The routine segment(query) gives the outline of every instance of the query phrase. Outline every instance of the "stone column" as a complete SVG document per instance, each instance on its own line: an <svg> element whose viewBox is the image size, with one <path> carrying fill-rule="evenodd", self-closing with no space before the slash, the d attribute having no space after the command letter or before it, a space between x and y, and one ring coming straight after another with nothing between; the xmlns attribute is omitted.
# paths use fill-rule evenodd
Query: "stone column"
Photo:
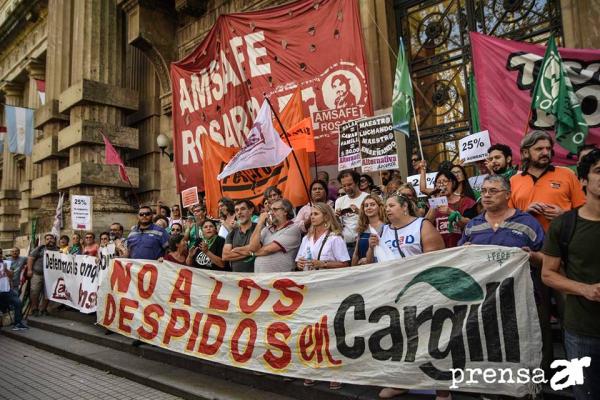
<svg viewBox="0 0 600 400"><path fill-rule="evenodd" d="M58 151L69 151L69 165L59 170L57 176L57 186L59 190L67 190L70 195L79 194L93 196L93 222L95 231L106 229L114 220L129 225L135 222L134 208L128 201L129 184L120 180L117 166L104 165L104 147L101 131L107 136L116 148L138 149L138 130L124 126L125 111L132 112L138 109L139 100L137 92L123 87L125 45L123 31L124 20L115 0L78 0L74 2L73 14L77 16L77 23L72 26L71 86L59 95L59 111L70 115L70 125L59 132ZM126 168L134 188L138 186L138 168ZM67 221L70 217L70 209L67 204L65 215Z"/></svg>
<svg viewBox="0 0 600 400"><path fill-rule="evenodd" d="M25 175L19 185L21 200L19 204L20 216L19 222L21 235L26 239L31 228L30 224L35 216L37 210L42 202L38 199L33 199L31 196L32 181L39 176L40 164L34 164L32 155L25 158ZM37 88L36 80L45 80L45 64L38 60L34 59L29 59L25 69L29 77L27 84L29 87L27 99L25 101L27 107L37 109L41 104ZM35 140L39 137L40 131L35 131ZM23 239L20 247L25 247L26 243Z"/></svg>
<svg viewBox="0 0 600 400"><path fill-rule="evenodd" d="M73 25L73 0L49 0L48 9L48 23L46 65L46 103L36 110L36 128L43 130L42 136L34 145L32 160L40 167L39 176L32 181L31 197L41 199L41 205L37 214L38 222L38 233L50 230L54 217L58 198L57 181L57 171L61 165L67 165L68 153L58 151L58 132L68 124L68 115L60 113L58 109L58 95L70 85L71 41Z"/></svg>
<svg viewBox="0 0 600 400"><path fill-rule="evenodd" d="M5 141L3 153L3 158L2 181L0 187L0 247L3 248L9 247L14 245L14 240L19 232L19 196L18 169L16 160L14 154L10 153L8 149L8 140ZM21 84L5 81L0 84L0 91L4 93L5 103L8 105L20 106L23 91L23 87Z"/></svg>

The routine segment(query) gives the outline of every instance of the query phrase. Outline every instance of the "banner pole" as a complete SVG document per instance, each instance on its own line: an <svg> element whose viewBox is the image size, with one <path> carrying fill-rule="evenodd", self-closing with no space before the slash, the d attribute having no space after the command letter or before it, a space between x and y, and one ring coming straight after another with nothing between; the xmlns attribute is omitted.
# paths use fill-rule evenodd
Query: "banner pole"
<svg viewBox="0 0 600 400"><path fill-rule="evenodd" d="M307 183L303 173L296 155L294 150L292 146L287 133L278 115L275 111L268 97L265 94L264 97L268 104L278 123L291 150L292 155L295 162L298 168L299 173L300 173L304 188L308 197L309 204L313 205L312 203Z"/></svg>
<svg viewBox="0 0 600 400"><path fill-rule="evenodd" d="M318 174L318 165L316 151L313 154L314 161L315 179L316 181ZM327 183L328 185L328 182Z"/></svg>
<svg viewBox="0 0 600 400"><path fill-rule="evenodd" d="M418 125L417 118L415 110L413 98L411 96L411 108L413 113L414 123L415 121L416 134L418 142L420 152L421 160L424 160L424 156L421 142L419 130Z"/></svg>

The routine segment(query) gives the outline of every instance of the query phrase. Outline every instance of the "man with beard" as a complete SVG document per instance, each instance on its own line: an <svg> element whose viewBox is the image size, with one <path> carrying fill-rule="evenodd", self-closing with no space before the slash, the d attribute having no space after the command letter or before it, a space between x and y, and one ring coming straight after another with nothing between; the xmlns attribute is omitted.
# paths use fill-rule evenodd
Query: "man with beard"
<svg viewBox="0 0 600 400"><path fill-rule="evenodd" d="M45 244L37 247L30 253L27 262L27 277L30 278L30 290L31 312L32 316L48 315L47 310L48 304L48 300L46 297L44 287L44 257L45 251L57 251L59 250L56 244L56 238L52 233L48 233L44 236ZM42 298L41 307L40 306L40 297Z"/></svg>
<svg viewBox="0 0 600 400"><path fill-rule="evenodd" d="M360 191L359 186L360 175L356 171L350 170L339 172L338 179L341 186L344 190L345 194L337 199L335 203L335 214L339 217L343 230L342 234L347 246L349 254L353 254L358 234L356 230L359 222L359 213L362 203L368 194Z"/></svg>
<svg viewBox="0 0 600 400"><path fill-rule="evenodd" d="M301 240L301 231L293 222L294 215L293 206L287 199L282 199L271 203L270 211L261 214L250 239L248 255L254 258L254 272L289 272L294 270L296 266L295 261L296 256ZM266 225L268 218L271 222L268 227Z"/></svg>
<svg viewBox="0 0 600 400"><path fill-rule="evenodd" d="M235 206L235 215L237 219L237 225L229 233L226 238L225 245L223 249L222 257L223 261L228 261L233 272L254 272L254 259L250 254L249 245L251 236L256 226L251 219L254 208L254 206L250 200L244 199L236 201Z"/></svg>
<svg viewBox="0 0 600 400"><path fill-rule="evenodd" d="M554 166L551 163L553 152L553 139L549 134L543 131L536 130L527 134L521 141L521 158L523 162L523 171L510 179L512 192L510 206L526 211L533 215L547 232L551 221L565 212L581 206L585 203L585 197L581 185L574 173L567 168Z"/></svg>
<svg viewBox="0 0 600 400"><path fill-rule="evenodd" d="M517 172L517 168L512 166L512 151L509 146L502 144L493 144L488 150L488 158L486 162L486 166L490 173L490 175L500 175L509 181Z"/></svg>

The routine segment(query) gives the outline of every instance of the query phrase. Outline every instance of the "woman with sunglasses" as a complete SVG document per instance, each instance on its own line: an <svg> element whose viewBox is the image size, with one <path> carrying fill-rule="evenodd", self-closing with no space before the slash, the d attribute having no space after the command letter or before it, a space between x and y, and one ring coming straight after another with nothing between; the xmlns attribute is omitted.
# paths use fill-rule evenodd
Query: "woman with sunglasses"
<svg viewBox="0 0 600 400"><path fill-rule="evenodd" d="M385 207L380 197L372 195L368 195L364 200L360 207L359 220L357 231L359 234L352 259L351 265L353 266L366 264L367 262L366 256L369 246L369 240L371 233L371 227L380 234L386 221L385 216Z"/></svg>
<svg viewBox="0 0 600 400"><path fill-rule="evenodd" d="M319 180L314 180L310 185L309 191L311 198L311 202L308 203L301 208L294 219L294 224L299 227L302 233L306 233L310 225L312 206L317 203L325 203L333 209L334 205L333 201L328 200L328 188L326 182Z"/></svg>
<svg viewBox="0 0 600 400"><path fill-rule="evenodd" d="M447 197L448 206L431 207L426 216L426 217L436 228L441 234L445 244L446 248L456 247L462 235L462 230L470 220L477 214L476 207L476 202L472 198L464 196L456 191L459 185L458 179L450 170L442 170L438 172L435 181L435 191L437 196L443 196Z"/></svg>
<svg viewBox="0 0 600 400"><path fill-rule="evenodd" d="M170 228L170 235L173 236L180 234L183 234L183 228L182 224L175 222L177 223L173 223Z"/></svg>
<svg viewBox="0 0 600 400"><path fill-rule="evenodd" d="M87 232L85 235L84 240L83 255L87 255L96 257L98 256L99 246L95 241L95 234L92 232Z"/></svg>
<svg viewBox="0 0 600 400"><path fill-rule="evenodd" d="M372 234L369 239L369 248L367 252L367 263L374 262L374 248L380 244L386 245L393 254L395 258L400 259L411 256L444 249L444 243L439 233L430 222L421 217L417 217L413 202L403 195L395 194L386 199L385 210L389 223L384 225L381 236ZM407 393L407 389L386 387L379 392L379 398L387 399ZM449 398L449 391L437 391L437 398Z"/></svg>
<svg viewBox="0 0 600 400"><path fill-rule="evenodd" d="M189 253L186 259L186 264L197 268L222 271L224 270L228 270L228 264L222 260L222 256L223 248L225 244L225 240L217 234L217 224L212 220L206 219L202 226L202 237L197 245L193 246L189 249Z"/></svg>

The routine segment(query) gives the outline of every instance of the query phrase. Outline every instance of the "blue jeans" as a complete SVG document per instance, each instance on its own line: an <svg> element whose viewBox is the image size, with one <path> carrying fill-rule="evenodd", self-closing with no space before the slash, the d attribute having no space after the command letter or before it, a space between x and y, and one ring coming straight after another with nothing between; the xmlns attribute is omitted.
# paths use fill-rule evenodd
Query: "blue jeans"
<svg viewBox="0 0 600 400"><path fill-rule="evenodd" d="M565 330L564 334L566 354L569 360L576 358L582 358L588 356L592 359L589 367L583 368L583 375L584 381L582 385L575 385L571 387L577 400L585 400L600 399L600 337L585 336L576 334Z"/></svg>
<svg viewBox="0 0 600 400"><path fill-rule="evenodd" d="M13 289L8 292L0 292L0 308L9 310L11 306L14 310L14 323L17 324L21 322L22 318L22 304L20 299L18 295Z"/></svg>

